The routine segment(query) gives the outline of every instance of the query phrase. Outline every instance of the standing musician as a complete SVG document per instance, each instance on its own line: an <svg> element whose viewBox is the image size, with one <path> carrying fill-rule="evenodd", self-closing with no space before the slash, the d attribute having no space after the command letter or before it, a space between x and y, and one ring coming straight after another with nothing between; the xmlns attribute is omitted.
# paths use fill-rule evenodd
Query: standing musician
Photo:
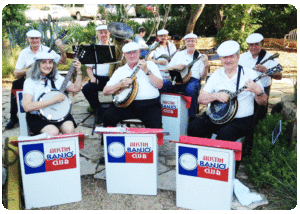
<svg viewBox="0 0 300 214"><path fill-rule="evenodd" d="M197 110L197 100L201 86L200 81L201 79L206 77L209 68L208 57L204 55L201 60L197 61L191 68L191 77L189 81L184 84L171 86L173 85L169 79L164 81L164 85L161 92L172 92L172 90L175 90L175 93L183 92L185 96L189 96L192 98L191 105L188 114L190 122L195 118ZM166 67L165 71L167 74L171 70L182 70L186 65L190 63L202 55L199 52L195 50L195 48L197 41L197 35L190 33L185 36L184 38L186 49L175 54L168 66Z"/></svg>
<svg viewBox="0 0 300 214"><path fill-rule="evenodd" d="M130 42L124 46L122 50L127 61L125 65L117 69L106 85L103 91L105 95L109 95L114 94L120 90L128 88L133 82L132 78L128 78L135 70L139 65L140 69L136 75L138 86L138 91L136 96L132 103L128 107L124 108L116 107L115 105L111 105L105 113L104 120L104 127L110 126L115 127L117 123L125 119L136 118L140 119L147 128L162 128L162 122L160 96L159 90L163 85L163 81L157 66L151 61L140 60L140 45L134 42Z"/></svg>
<svg viewBox="0 0 300 214"><path fill-rule="evenodd" d="M141 48L148 48L148 44L147 46L146 42L143 37L144 37L146 33L146 29L143 27L139 27L138 29L138 33L134 38L134 42L138 43L139 45L140 43Z"/></svg>
<svg viewBox="0 0 300 214"><path fill-rule="evenodd" d="M158 42L160 42L161 43L159 47L154 50L156 51L152 51L151 55L152 55L150 60L154 62L158 67L160 71L164 81L168 80L169 78L169 74L164 72L165 69L169 62L167 59L163 58L158 58L163 55L170 57L175 51L176 53L176 47L172 42L168 41L169 35L168 36L169 32L167 30L163 29L162 29L157 32L157 36ZM150 48L154 46L157 42L154 42L150 47Z"/></svg>
<svg viewBox="0 0 300 214"><path fill-rule="evenodd" d="M26 113L27 111L26 117L27 123L30 130L33 134L46 133L53 135L58 135L60 131L65 134L66 133L73 133L76 126L75 122L73 118L70 114L62 121L56 123L46 120L42 118L37 114L37 110L39 110L56 103L62 102L66 97L62 94L56 94L53 98L48 100L37 101L41 94L49 90L55 89L59 89L64 81L64 77L63 77L57 73L55 58L51 53L41 52L35 55L35 61L32 73L30 77L25 80L23 92L23 107ZM77 71L77 75L75 83L68 82L66 91L71 92L76 92L80 91L82 79L81 63L77 60L73 62Z"/></svg>
<svg viewBox="0 0 300 214"><path fill-rule="evenodd" d="M269 69L279 64L277 60L278 59L269 60L262 65L259 63L273 55L263 49L262 50L263 45L263 41L264 37L261 34L257 33L253 33L247 37L246 42L248 43L249 47L249 51L244 53L240 56L239 64L243 66L243 67L247 67L255 70L260 76L260 74L265 72ZM269 97L272 80L272 78L280 80L282 77L282 72L277 72L272 75L268 76L267 76L261 79L261 81L264 87L264 90L268 97ZM259 106L255 101L255 111L257 115L255 121L258 122L258 120L264 119L267 113L268 107L268 103L264 106Z"/></svg>
<svg viewBox="0 0 300 214"><path fill-rule="evenodd" d="M37 53L48 52L50 48L41 44L41 33L37 30L31 30L26 33L27 38L30 45L21 51L17 60L14 72L14 77L20 78L12 82L12 90L22 89L25 81L25 77L29 75L27 69L34 61L33 59ZM18 112L17 105L15 94L11 93L11 108L10 112L11 116L10 121L6 124L5 129L10 129L14 127L14 125L18 123L17 110ZM61 52L61 56L54 51L51 51L51 53L54 57L54 61L59 64L61 63L64 64L66 63L66 58L65 47L60 39L59 39L54 42Z"/></svg>
<svg viewBox="0 0 300 214"><path fill-rule="evenodd" d="M102 121L103 114L103 110L100 104L98 96L98 91L102 91L109 79L108 75L109 69L110 64L97 64L96 68L94 68L95 65L90 64L86 64L87 68L87 73L90 79L88 83L82 88L82 91L85 97L88 101L90 105L87 109L88 112L93 113L97 110L97 119L96 123L101 123ZM100 40L98 44L99 45L109 45L110 41L110 34L108 30L107 29L107 25L100 25L96 27L97 35L98 39Z"/></svg>
<svg viewBox="0 0 300 214"><path fill-rule="evenodd" d="M217 134L217 139L223 140L234 141L248 134L252 131L252 127L254 108L254 100L260 105L266 105L267 101L267 96L264 91L261 81L254 82L253 80L258 76L256 72L250 68L244 67L238 65L239 59L239 50L240 46L236 41L230 40L222 43L217 50L219 56L223 67L215 71L208 80L205 86L200 92L198 99L198 102L206 105L215 101L228 102L230 95L224 92L218 92L221 90L228 90L231 92L236 92L238 88L246 87L245 91L241 92L237 97L238 107L237 113L232 121L221 125L213 123L205 112L200 118L197 118L190 123L188 127L188 135L198 137L210 138L213 133Z"/></svg>

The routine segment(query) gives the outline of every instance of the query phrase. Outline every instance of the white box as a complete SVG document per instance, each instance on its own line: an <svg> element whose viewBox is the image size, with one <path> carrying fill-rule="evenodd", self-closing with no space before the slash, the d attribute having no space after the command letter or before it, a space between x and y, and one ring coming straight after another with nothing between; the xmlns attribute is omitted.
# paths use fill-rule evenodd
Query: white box
<svg viewBox="0 0 300 214"><path fill-rule="evenodd" d="M107 192L110 193L129 194L152 195L157 195L157 173L158 165L157 138L156 134L103 134L104 142L105 161L106 171L106 176Z"/></svg>
<svg viewBox="0 0 300 214"><path fill-rule="evenodd" d="M165 136L164 139L167 140L178 141L180 135L187 135L188 121L188 109L190 106L190 101L186 99L186 97L182 95L176 94L166 94L162 93L161 96L162 119L162 122L164 131L168 132L171 134L169 136Z"/></svg>
<svg viewBox="0 0 300 214"><path fill-rule="evenodd" d="M72 137L70 138L53 139L27 142L19 142L19 150L21 170L22 176L23 190L25 198L25 205L26 209L36 208L57 205L80 201L82 200L81 189L80 167L79 146L78 137Z"/></svg>
<svg viewBox="0 0 300 214"><path fill-rule="evenodd" d="M176 144L176 205L179 207L197 210L230 210L233 196L233 181L235 177L235 156L240 156L235 154L236 151L241 152L241 143L233 142L227 142L231 145L226 145L226 141L221 141L217 140L191 137L185 137L185 139L193 139L189 141L181 140Z"/></svg>

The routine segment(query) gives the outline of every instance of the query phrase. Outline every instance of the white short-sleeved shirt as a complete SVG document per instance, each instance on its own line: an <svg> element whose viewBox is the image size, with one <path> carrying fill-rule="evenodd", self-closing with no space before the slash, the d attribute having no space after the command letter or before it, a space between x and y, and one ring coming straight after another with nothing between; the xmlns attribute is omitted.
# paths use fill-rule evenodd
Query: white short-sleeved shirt
<svg viewBox="0 0 300 214"><path fill-rule="evenodd" d="M36 102L40 96L42 94L47 91L49 91L53 89L51 85L51 81L49 80L47 80L47 86L45 86L45 82L42 80L34 80L30 77L25 80L23 90L23 94L29 94L33 96L33 102ZM62 76L58 74L56 74L54 83L57 90L59 90L61 87L63 83L65 78ZM67 84L67 88L71 85L71 81L70 80ZM36 111L32 111L29 113L36 114L38 113Z"/></svg>
<svg viewBox="0 0 300 214"><path fill-rule="evenodd" d="M136 74L138 86L139 86L137 95L135 99L136 100L142 100L153 99L159 97L160 94L158 89L155 87L153 85L150 81L149 78L141 68ZM129 66L127 62L125 65L117 69L109 80L106 85L108 86L112 86L118 83L123 79L129 77L134 72L137 67L136 65L132 70ZM157 77L161 79L162 79L162 77L155 63L151 61L147 61L147 66L150 71Z"/></svg>
<svg viewBox="0 0 300 214"><path fill-rule="evenodd" d="M193 55L189 55L187 54L187 50L182 50L184 51L177 52L172 59L168 66L174 66L179 64L183 64L186 65L192 62L193 60ZM191 77L198 79L202 78L201 77L201 73L202 73L204 69L204 65L202 61L203 60L197 60L199 61L195 62L191 69L192 76ZM199 54L198 58L201 57L201 54Z"/></svg>
<svg viewBox="0 0 300 214"><path fill-rule="evenodd" d="M169 51L167 47L163 47L162 45L158 47L151 53L150 57L153 57L155 59L162 55L166 55L169 56L173 54L177 50L175 45L171 42L167 41L168 42L169 50ZM157 64L158 67L161 72L161 76L162 75L164 79L169 79L169 73L165 73L164 71L167 66L168 66L168 61L166 65L163 65ZM151 45L152 47L158 42L156 42ZM165 60L166 62L166 59L163 58L161 59L158 60ZM170 51L170 54L169 52Z"/></svg>
<svg viewBox="0 0 300 214"><path fill-rule="evenodd" d="M141 37L137 35L134 37L134 42L138 43L139 45L140 43L140 47L143 48L147 48L148 46L145 41L144 38Z"/></svg>
<svg viewBox="0 0 300 214"><path fill-rule="evenodd" d="M15 68L16 69L22 70L23 69L34 63L34 58L37 53L41 52L47 52L51 49L49 47L42 45L40 45L39 49L36 54L31 51L30 46L27 47L21 51L18 57ZM55 57L54 62L58 63L61 57L61 56L54 51L52 50L50 53Z"/></svg>
<svg viewBox="0 0 300 214"><path fill-rule="evenodd" d="M249 51L240 55L239 64L245 67L252 69L254 69L258 59L258 57L254 58L253 57L250 51ZM278 65L279 63L276 58L272 60L269 60L265 63L262 65L264 66L268 69L272 68ZM261 81L264 87L269 87L267 86L271 85L272 79L270 76L267 76L263 78L262 77ZM272 54L267 52L265 56L261 61L263 61L271 56L272 56ZM262 73L258 71L256 71L258 75L261 75Z"/></svg>
<svg viewBox="0 0 300 214"><path fill-rule="evenodd" d="M93 67L96 65L92 64L86 64L87 67L91 67L93 68L93 73L97 76L108 76L108 75L110 64L97 64L97 70L94 68ZM98 45L102 45L100 41L98 44Z"/></svg>
<svg viewBox="0 0 300 214"><path fill-rule="evenodd" d="M209 93L217 92L221 90L227 90L233 93L237 92L236 91L237 77L238 72L231 78L229 79L225 72L224 68L221 68L217 70L211 75L203 89L205 91ZM254 114L254 102L255 94L252 92L246 91L244 91L237 95L238 103L238 110L236 115L235 118L241 118L250 116ZM254 79L259 75L254 70L247 68L243 67L240 78L239 89L242 88L249 79ZM263 86L259 79L259 81L256 82L262 87L263 90Z"/></svg>

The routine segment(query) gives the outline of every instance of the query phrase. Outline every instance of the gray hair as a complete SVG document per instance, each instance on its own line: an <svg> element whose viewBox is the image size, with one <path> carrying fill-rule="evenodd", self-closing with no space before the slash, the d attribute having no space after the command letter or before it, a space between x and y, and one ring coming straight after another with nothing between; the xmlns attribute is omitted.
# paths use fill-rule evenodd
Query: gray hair
<svg viewBox="0 0 300 214"><path fill-rule="evenodd" d="M41 60L36 60L34 64L33 65L32 72L30 76L33 80L38 80L42 79L41 76L40 66ZM58 73L57 70L56 62L53 61L53 67L52 72L47 76L50 78L56 79L55 78L56 74Z"/></svg>

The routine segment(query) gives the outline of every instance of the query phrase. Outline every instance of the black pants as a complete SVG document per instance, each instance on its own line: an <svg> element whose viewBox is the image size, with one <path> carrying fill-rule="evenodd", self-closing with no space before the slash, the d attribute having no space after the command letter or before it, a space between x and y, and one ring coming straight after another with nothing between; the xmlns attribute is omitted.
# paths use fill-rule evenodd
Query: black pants
<svg viewBox="0 0 300 214"><path fill-rule="evenodd" d="M11 116L11 120L16 120L18 119L17 116L18 109L17 104L17 100L14 94L11 91L11 107L10 112ZM25 77L22 77L12 82L12 90L21 89L23 89L24 84L25 80Z"/></svg>
<svg viewBox="0 0 300 214"><path fill-rule="evenodd" d="M95 76L98 81L98 84L89 82L82 88L82 92L92 108L95 109L101 107L98 96L98 92L101 91L102 91L109 79L107 76Z"/></svg>
<svg viewBox="0 0 300 214"><path fill-rule="evenodd" d="M199 118L196 118L192 121L190 123L188 127L188 135L190 136L206 138L210 138L213 133L217 134L217 138L215 139L231 141L235 141L244 136L245 136L253 131L252 130L253 116L246 117L242 118L236 118L234 119L230 122L222 125L214 124L205 113Z"/></svg>
<svg viewBox="0 0 300 214"><path fill-rule="evenodd" d="M117 124L123 120L127 119L131 119L135 118L140 119L147 129L148 128L161 128L162 126L162 121L161 108L160 97L158 98L147 100L134 100L129 106L125 108L117 107L113 104L111 104L105 113L104 118L104 122L103 126L106 127L115 127Z"/></svg>

